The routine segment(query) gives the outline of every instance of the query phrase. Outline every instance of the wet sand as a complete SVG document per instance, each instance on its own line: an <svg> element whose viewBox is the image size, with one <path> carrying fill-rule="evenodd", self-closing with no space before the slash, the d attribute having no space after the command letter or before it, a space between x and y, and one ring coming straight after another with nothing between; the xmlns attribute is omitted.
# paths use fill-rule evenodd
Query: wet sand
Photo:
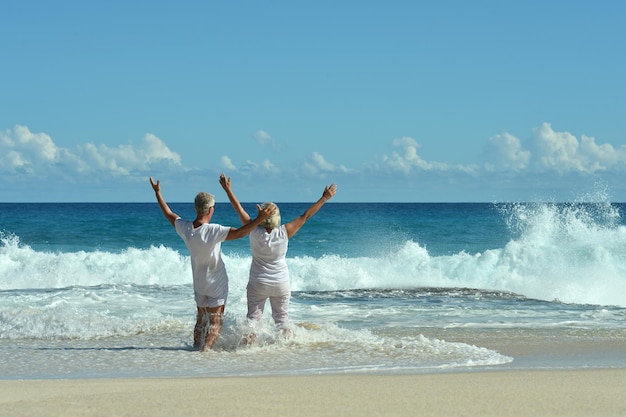
<svg viewBox="0 0 626 417"><path fill-rule="evenodd" d="M329 375L193 378L50 380L0 380L0 415L16 417L23 416L132 416L137 417L209 415L214 416L317 416L478 416L626 416L626 397L624 393L626 369L588 370L497 370L404 375Z"/></svg>

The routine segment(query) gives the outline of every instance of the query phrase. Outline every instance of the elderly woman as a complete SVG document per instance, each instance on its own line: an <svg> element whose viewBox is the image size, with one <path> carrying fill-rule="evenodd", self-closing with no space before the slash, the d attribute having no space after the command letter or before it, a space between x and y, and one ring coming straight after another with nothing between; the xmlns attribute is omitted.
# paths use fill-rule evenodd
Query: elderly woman
<svg viewBox="0 0 626 417"><path fill-rule="evenodd" d="M252 260L247 288L248 319L257 322L261 320L266 302L269 298L275 324L285 332L289 331L288 309L291 292L289 272L286 260L289 240L336 192L336 184L325 187L322 196L301 215L288 223L281 225L281 217L277 206L273 203L264 203L263 208L275 208L275 214L267 218L249 234ZM231 179L221 173L220 182L243 225L250 221L250 216L243 208L233 192L231 186ZM244 337L244 344L251 343L255 337L254 333Z"/></svg>

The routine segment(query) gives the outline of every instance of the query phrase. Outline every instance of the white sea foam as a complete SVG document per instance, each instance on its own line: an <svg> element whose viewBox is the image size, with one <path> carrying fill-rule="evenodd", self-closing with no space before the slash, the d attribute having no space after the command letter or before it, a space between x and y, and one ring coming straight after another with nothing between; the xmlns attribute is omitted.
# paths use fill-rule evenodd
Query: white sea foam
<svg viewBox="0 0 626 417"><path fill-rule="evenodd" d="M370 257L348 257L330 254L317 258L306 256L288 257L293 291L329 291L368 288L462 287L513 292L531 298L569 303L626 306L626 227L618 224L619 214L609 205L541 205L510 205L501 209L514 236L504 247L488 249L478 253L459 252L451 255L432 256L421 244L408 240L397 250L382 252ZM20 243L19 237L3 235L0 250L0 290L122 284L147 285L186 285L191 281L188 255L163 246L155 246L145 249L129 248L119 253L100 251L86 251L57 253L36 251ZM233 291L238 292L245 288L250 260L246 255L224 255Z"/></svg>

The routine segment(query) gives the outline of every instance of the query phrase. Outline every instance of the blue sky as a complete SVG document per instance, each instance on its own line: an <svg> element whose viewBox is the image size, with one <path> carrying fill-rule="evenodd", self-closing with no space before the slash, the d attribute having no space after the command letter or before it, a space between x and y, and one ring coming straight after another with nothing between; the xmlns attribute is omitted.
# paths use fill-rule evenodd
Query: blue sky
<svg viewBox="0 0 626 417"><path fill-rule="evenodd" d="M227 201L217 182L221 171L232 177L235 191L242 201L312 201L320 195L325 184L339 184L335 201L413 201L417 202L579 200L602 194L614 201L626 201L626 25L626 3L615 1L435 1L315 1L164 2L160 1L26 1L5 3L0 18L0 202L77 201L153 201L148 176L160 179L167 201L190 201L198 190L213 192L219 201Z"/></svg>

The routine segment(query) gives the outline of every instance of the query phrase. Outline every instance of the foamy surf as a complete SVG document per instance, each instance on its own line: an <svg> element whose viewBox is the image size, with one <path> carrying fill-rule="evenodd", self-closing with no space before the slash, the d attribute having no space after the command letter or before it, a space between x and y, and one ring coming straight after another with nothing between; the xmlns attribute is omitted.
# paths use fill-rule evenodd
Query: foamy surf
<svg viewBox="0 0 626 417"><path fill-rule="evenodd" d="M241 346L246 330L246 287L250 260L246 239L223 244L224 258L230 279L224 330L213 351L202 355L191 348L191 334L195 316L189 257L178 236L161 217L146 218L143 204L78 205L79 224L98 225L85 234L71 222L11 225L11 209L28 219L29 205L3 205L0 217L0 369L4 378L27 378L107 376L191 376L350 372L414 372L517 366L518 358L498 348L553 341L609 346L626 335L625 230L618 207L601 202L590 204L447 204L439 205L391 204L357 205L364 217L378 220L367 227L351 223L355 206L338 204L325 207L329 215L323 222L312 222L290 245L288 261L292 285L290 315L295 330L288 340L276 333L267 310L255 346ZM611 352L594 366L623 363L622 355ZM281 212L301 212L299 204L282 205ZM55 219L55 212L56 204L46 208ZM390 215L376 218L381 209ZM101 222L103 210L108 221Z"/></svg>

